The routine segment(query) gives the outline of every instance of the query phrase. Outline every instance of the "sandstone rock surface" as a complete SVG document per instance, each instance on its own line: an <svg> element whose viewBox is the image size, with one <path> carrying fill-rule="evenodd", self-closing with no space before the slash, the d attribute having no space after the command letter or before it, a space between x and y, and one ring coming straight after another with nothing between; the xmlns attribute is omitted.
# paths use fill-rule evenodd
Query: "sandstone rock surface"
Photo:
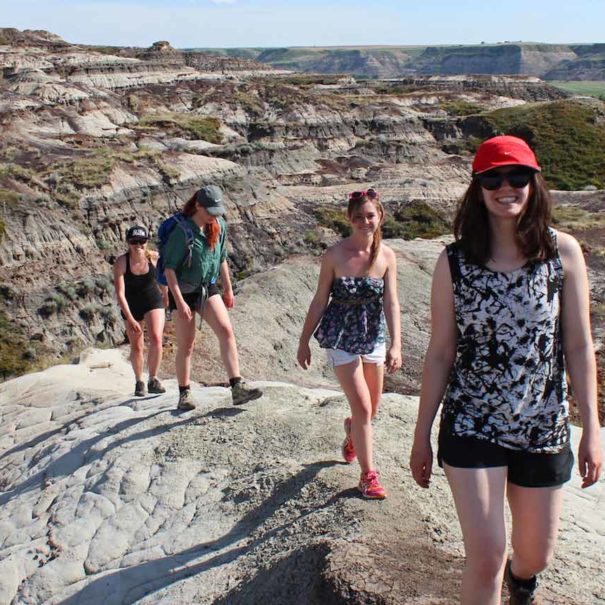
<svg viewBox="0 0 605 605"><path fill-rule="evenodd" d="M262 602L309 604L363 603L432 605L456 603L462 562L461 540L446 482L438 468L429 491L414 486L407 465L417 399L398 395L386 395L375 425L377 463L390 495L384 502L362 501L355 490L359 469L340 462L341 421L346 412L346 401L338 391L297 387L283 382L259 382L266 392L259 401L234 409L226 388L193 386L200 407L188 415L176 412L177 383L168 379L166 395L132 398L132 372L120 350L88 350L77 365L58 366L3 383L0 392L0 602L24 605L228 603L252 604ZM566 489L566 502L557 557L544 577L542 593L547 605L581 605L605 603L601 574L605 561L605 528L601 513L605 482L581 493L576 476Z"/></svg>

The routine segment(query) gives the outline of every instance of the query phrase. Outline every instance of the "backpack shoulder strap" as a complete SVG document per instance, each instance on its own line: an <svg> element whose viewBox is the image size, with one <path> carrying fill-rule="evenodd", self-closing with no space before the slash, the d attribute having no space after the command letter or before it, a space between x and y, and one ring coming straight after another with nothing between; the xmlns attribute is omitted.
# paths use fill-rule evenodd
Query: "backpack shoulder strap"
<svg viewBox="0 0 605 605"><path fill-rule="evenodd" d="M175 220L175 224L180 228L183 233L185 237L185 241L187 249L187 252L184 258L184 260L187 264L188 267L190 267L192 262L192 257L194 238L194 234L188 223L186 218L181 213L174 215Z"/></svg>

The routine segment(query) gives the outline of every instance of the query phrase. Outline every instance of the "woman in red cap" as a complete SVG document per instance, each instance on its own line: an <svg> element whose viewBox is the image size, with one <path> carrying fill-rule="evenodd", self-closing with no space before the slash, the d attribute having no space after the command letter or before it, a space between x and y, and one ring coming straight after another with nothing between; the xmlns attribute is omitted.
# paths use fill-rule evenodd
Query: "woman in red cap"
<svg viewBox="0 0 605 605"><path fill-rule="evenodd" d="M145 321L149 336L148 368L149 376L147 387L149 393L164 393L165 389L157 377L162 357L162 339L165 315L163 301L156 279L156 268L157 254L146 249L150 234L144 226L133 226L128 229L126 236L128 251L117 258L114 267L114 283L117 297L131 349L130 358L135 375L135 390L134 395L140 397L146 394L143 378L144 358L144 343L143 320Z"/></svg>
<svg viewBox="0 0 605 605"><path fill-rule="evenodd" d="M596 366L590 326L587 272L581 248L573 237L550 228L551 200L534 153L522 139L500 135L482 143L474 158L472 180L459 206L454 225L455 242L444 249L436 264L432 288L432 334L426 356L420 403L410 464L414 479L421 487L429 487L433 460L430 438L432 422L443 399L438 445L438 462L444 469L453 494L464 539L466 557L461 602L465 605L499 605L503 575L508 585L511 605L533 604L538 575L551 559L557 536L562 499L562 485L570 478L573 462L570 441L566 376L568 372L582 420L583 430L577 460L585 488L599 479L602 463L597 407ZM512 557L508 559L504 506L507 497L512 517Z"/></svg>

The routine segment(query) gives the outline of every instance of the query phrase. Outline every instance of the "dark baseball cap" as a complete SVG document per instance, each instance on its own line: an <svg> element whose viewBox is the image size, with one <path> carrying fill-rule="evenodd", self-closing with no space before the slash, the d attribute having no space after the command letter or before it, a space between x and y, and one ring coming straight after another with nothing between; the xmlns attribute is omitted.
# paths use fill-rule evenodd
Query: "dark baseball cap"
<svg viewBox="0 0 605 605"><path fill-rule="evenodd" d="M137 238L149 240L149 233L147 229L143 226L133 226L128 229L126 233L126 241Z"/></svg>
<svg viewBox="0 0 605 605"><path fill-rule="evenodd" d="M196 202L205 208L208 213L213 216L224 215L226 211L223 201L223 196L222 191L217 185L207 185L199 190L196 195Z"/></svg>

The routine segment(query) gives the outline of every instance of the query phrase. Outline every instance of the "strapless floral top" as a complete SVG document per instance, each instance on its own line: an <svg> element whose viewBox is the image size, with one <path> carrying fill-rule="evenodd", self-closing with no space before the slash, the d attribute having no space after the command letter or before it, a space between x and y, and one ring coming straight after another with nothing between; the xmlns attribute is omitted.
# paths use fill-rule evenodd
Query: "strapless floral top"
<svg viewBox="0 0 605 605"><path fill-rule="evenodd" d="M337 277L332 284L331 297L329 304L314 335L322 348L340 349L353 354L370 354L378 344L385 342L385 321L383 309L384 285L384 280L380 278L366 277Z"/></svg>

